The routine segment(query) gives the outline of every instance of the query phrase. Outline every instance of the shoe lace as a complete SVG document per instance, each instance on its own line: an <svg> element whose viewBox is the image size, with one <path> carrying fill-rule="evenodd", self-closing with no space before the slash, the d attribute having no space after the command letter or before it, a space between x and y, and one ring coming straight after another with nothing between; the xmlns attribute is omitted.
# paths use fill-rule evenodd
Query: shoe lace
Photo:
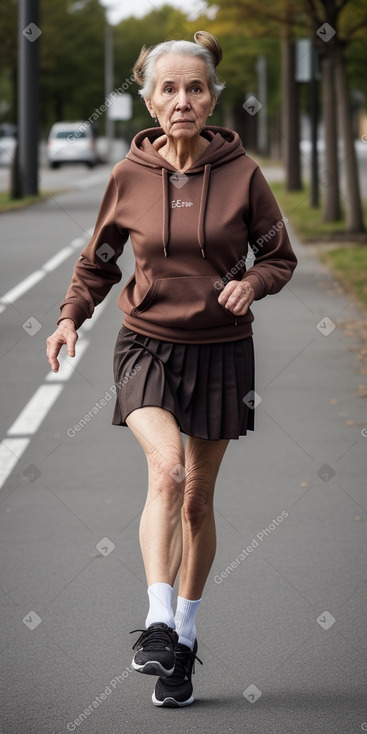
<svg viewBox="0 0 367 734"><path fill-rule="evenodd" d="M204 664L197 655L184 650L180 650L177 646L175 652L175 670L174 674L170 678L170 680L176 679L181 679L186 677L190 678L190 673L195 673L195 663L196 659L202 666Z"/></svg>
<svg viewBox="0 0 367 734"><path fill-rule="evenodd" d="M168 637L171 643L171 633L167 630L162 630L161 628L155 629L148 629L150 628L144 630L138 629L131 631L130 634L138 632L142 633L134 644L132 648L134 650L139 646L143 646L147 650L151 648L156 649L165 650L167 645Z"/></svg>

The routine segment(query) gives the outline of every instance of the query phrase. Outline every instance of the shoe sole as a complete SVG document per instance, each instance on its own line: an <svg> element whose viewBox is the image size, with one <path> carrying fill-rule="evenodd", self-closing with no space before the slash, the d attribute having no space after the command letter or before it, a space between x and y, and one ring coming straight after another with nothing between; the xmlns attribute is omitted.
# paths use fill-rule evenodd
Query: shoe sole
<svg viewBox="0 0 367 734"><path fill-rule="evenodd" d="M155 706L162 707L173 708L180 707L184 707L189 705L193 703L195 699L193 693L190 698L183 702L177 701L172 697L167 697L162 701L156 698L154 691L152 697L152 701Z"/></svg>
<svg viewBox="0 0 367 734"><path fill-rule="evenodd" d="M164 668L158 661L149 661L142 665L136 663L133 658L132 666L136 671L144 674L160 676L166 676L168 677L173 674L175 666L168 670Z"/></svg>

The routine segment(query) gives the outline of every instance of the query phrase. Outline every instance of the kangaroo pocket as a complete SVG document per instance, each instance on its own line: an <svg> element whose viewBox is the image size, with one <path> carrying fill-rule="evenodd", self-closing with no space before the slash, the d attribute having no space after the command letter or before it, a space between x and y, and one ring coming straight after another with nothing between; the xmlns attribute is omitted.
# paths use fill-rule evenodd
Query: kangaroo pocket
<svg viewBox="0 0 367 734"><path fill-rule="evenodd" d="M217 302L222 288L218 286L220 279L217 275L211 276L185 276L156 279L149 288L140 303L131 309L132 294L122 299L121 308L132 316L138 317L142 315L144 320L170 327L198 329L215 327L238 323L236 317ZM129 310L126 309L128 299L129 303Z"/></svg>

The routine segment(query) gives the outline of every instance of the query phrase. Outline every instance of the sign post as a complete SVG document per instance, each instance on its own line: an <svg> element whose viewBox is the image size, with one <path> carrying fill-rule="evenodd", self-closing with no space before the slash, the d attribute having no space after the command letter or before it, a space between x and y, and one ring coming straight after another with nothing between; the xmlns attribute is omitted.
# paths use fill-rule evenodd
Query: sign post
<svg viewBox="0 0 367 734"><path fill-rule="evenodd" d="M18 64L19 68L18 81L18 176L20 192L20 198L29 195L37 195L38 191L38 56L39 38L41 34L41 30L38 25L38 0L19 0L18 31Z"/></svg>

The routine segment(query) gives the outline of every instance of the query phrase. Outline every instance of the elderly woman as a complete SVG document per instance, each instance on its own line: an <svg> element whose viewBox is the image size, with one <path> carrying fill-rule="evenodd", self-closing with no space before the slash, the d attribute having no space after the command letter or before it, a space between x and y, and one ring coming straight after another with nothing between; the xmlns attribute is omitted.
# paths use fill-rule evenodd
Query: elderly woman
<svg viewBox="0 0 367 734"><path fill-rule="evenodd" d="M93 236L78 258L55 333L48 338L48 357L53 371L58 372L58 353L64 343L70 356L74 356L78 329L122 276L117 263L129 235L135 258L135 271L122 290L118 305L125 314L114 352L114 374L117 390L113 424L130 428L144 450L148 467L148 492L140 523L140 541L148 587L149 607L144 630L134 645L133 667L139 672L158 676L152 701L157 706L186 706L194 701L191 676L197 651L195 618L215 553L216 543L213 497L217 474L228 443L254 429L254 364L251 302L279 292L291 277L296 263L279 208L257 164L247 156L237 133L223 128L206 125L224 85L218 83L215 68L221 58L221 48L216 38L203 30L194 35L195 42L169 41L141 51L133 72L150 115L159 126L142 131L134 139L127 157L114 167L99 212ZM173 586L179 573L177 609L173 611ZM248 245L252 246L253 267L246 269ZM185 447L181 433L188 435Z"/></svg>

